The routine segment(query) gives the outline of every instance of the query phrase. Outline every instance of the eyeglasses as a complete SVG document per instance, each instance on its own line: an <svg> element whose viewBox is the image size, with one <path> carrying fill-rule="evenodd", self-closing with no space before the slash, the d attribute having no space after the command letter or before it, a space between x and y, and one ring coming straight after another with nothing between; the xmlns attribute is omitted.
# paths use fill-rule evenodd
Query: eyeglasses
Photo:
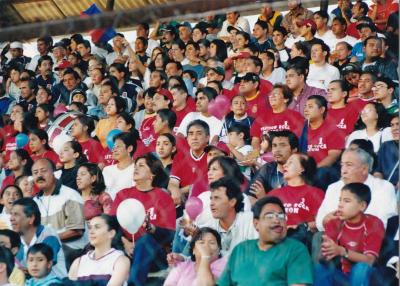
<svg viewBox="0 0 400 286"><path fill-rule="evenodd" d="M286 219L286 215L284 213L268 212L270 213L266 213L263 217L269 220L277 219L281 221L285 221Z"/></svg>

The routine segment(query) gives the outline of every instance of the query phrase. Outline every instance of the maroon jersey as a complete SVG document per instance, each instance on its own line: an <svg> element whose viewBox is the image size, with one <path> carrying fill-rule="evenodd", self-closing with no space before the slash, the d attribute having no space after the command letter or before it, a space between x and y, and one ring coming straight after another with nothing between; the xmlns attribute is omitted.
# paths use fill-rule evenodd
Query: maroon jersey
<svg viewBox="0 0 400 286"><path fill-rule="evenodd" d="M296 225L306 222L314 222L319 208L324 198L324 192L320 189L309 185L295 186L285 186L281 188L277 189L271 191L268 195L275 196L281 199L283 203L285 208L285 212L287 216L287 223L289 226Z"/></svg>
<svg viewBox="0 0 400 286"><path fill-rule="evenodd" d="M331 124L325 120L321 126L313 130L308 126L307 147L307 153L314 158L317 163L323 160L328 154L328 150L339 150L343 149L345 145L344 139L344 135L342 132L338 132L336 126Z"/></svg>
<svg viewBox="0 0 400 286"><path fill-rule="evenodd" d="M33 154L30 155L33 161L35 161L42 158L46 158L50 160L56 165L61 163L59 159L59 157L57 153L56 153L52 150L46 150L43 154L39 155Z"/></svg>
<svg viewBox="0 0 400 286"><path fill-rule="evenodd" d="M298 112L291 110L287 109L280 113L274 113L270 111L266 114L260 114L252 125L250 132L251 137L256 137L261 138L263 134L267 134L270 131L275 131L290 130L298 137L300 136L303 128L304 123L304 119L302 115Z"/></svg>
<svg viewBox="0 0 400 286"><path fill-rule="evenodd" d="M152 116L143 120L139 130L140 136L141 139L145 147L149 147L151 144L155 144L157 137L154 131L153 124L156 118L156 116Z"/></svg>
<svg viewBox="0 0 400 286"><path fill-rule="evenodd" d="M91 138L90 139L84 142L79 142L82 148L83 153L87 158L89 162L94 163L100 163L104 161L103 158L104 149L99 141L98 141Z"/></svg>
<svg viewBox="0 0 400 286"><path fill-rule="evenodd" d="M326 121L333 125L342 132L346 136L348 136L354 130L354 126L358 119L359 115L359 111L355 107L352 103L349 104L342 108L336 109L329 108L327 114Z"/></svg>
<svg viewBox="0 0 400 286"><path fill-rule="evenodd" d="M164 191L160 189L156 188L149 191L144 192L140 191L134 187L130 188L124 189L118 192L113 203L111 211L111 215L116 215L119 204L126 199L132 198L140 201L143 205L146 212L149 216L151 224L155 225L157 227L173 230L175 230L176 222L176 212L174 203L170 195ZM141 235L145 233L145 228L144 230L143 225L137 232L134 237L136 241ZM126 232L125 233L126 237L130 239L133 236Z"/></svg>
<svg viewBox="0 0 400 286"><path fill-rule="evenodd" d="M330 220L324 225L326 235L336 242L339 245L344 247L349 250L364 254L369 254L378 257L385 232L384 226L381 220L375 216L366 214L362 216L361 222L353 224L345 221L342 221L338 218ZM341 259L342 265L342 271L346 273L350 272L352 263L348 260L343 258Z"/></svg>
<svg viewBox="0 0 400 286"><path fill-rule="evenodd" d="M196 108L194 100L189 96L187 99L186 106L185 108L179 111L178 111L174 109L173 110L175 113L177 118L176 119L175 127L174 128L174 132L176 132L180 125L183 119L188 113L196 111Z"/></svg>

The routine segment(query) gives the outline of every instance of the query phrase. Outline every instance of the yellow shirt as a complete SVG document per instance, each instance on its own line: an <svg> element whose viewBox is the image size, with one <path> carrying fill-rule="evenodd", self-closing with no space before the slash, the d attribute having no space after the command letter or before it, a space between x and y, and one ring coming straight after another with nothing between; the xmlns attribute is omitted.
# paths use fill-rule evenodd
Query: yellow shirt
<svg viewBox="0 0 400 286"><path fill-rule="evenodd" d="M25 283L25 276L24 272L17 267L14 267L14 268L9 278L9 282L12 284L19 285L23 286Z"/></svg>
<svg viewBox="0 0 400 286"><path fill-rule="evenodd" d="M106 148L107 146L106 140L107 138L108 133L112 130L116 128L116 123L117 119L116 117L114 118L109 118L101 119L97 124L95 129L95 133L101 144L102 144L103 148Z"/></svg>

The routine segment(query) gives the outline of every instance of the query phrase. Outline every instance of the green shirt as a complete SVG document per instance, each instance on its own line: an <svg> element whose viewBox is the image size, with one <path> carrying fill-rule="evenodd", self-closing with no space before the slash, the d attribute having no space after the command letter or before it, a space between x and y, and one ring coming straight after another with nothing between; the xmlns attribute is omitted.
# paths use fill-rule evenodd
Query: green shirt
<svg viewBox="0 0 400 286"><path fill-rule="evenodd" d="M287 237L285 240L265 251L260 250L257 244L258 240L247 240L237 245L234 249L230 257L225 269L218 282L217 285L221 286L228 285L244 286L269 285L312 284L313 280L312 275L312 262L309 254L306 248L302 243Z"/></svg>

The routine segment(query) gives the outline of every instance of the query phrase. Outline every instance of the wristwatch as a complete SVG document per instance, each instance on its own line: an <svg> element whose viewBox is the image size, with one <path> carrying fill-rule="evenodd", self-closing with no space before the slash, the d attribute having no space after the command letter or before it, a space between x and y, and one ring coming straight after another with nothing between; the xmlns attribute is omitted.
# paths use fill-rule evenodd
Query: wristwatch
<svg viewBox="0 0 400 286"><path fill-rule="evenodd" d="M346 259L348 259L349 255L349 254L348 250L344 247L343 246L344 252L343 258L344 257Z"/></svg>

